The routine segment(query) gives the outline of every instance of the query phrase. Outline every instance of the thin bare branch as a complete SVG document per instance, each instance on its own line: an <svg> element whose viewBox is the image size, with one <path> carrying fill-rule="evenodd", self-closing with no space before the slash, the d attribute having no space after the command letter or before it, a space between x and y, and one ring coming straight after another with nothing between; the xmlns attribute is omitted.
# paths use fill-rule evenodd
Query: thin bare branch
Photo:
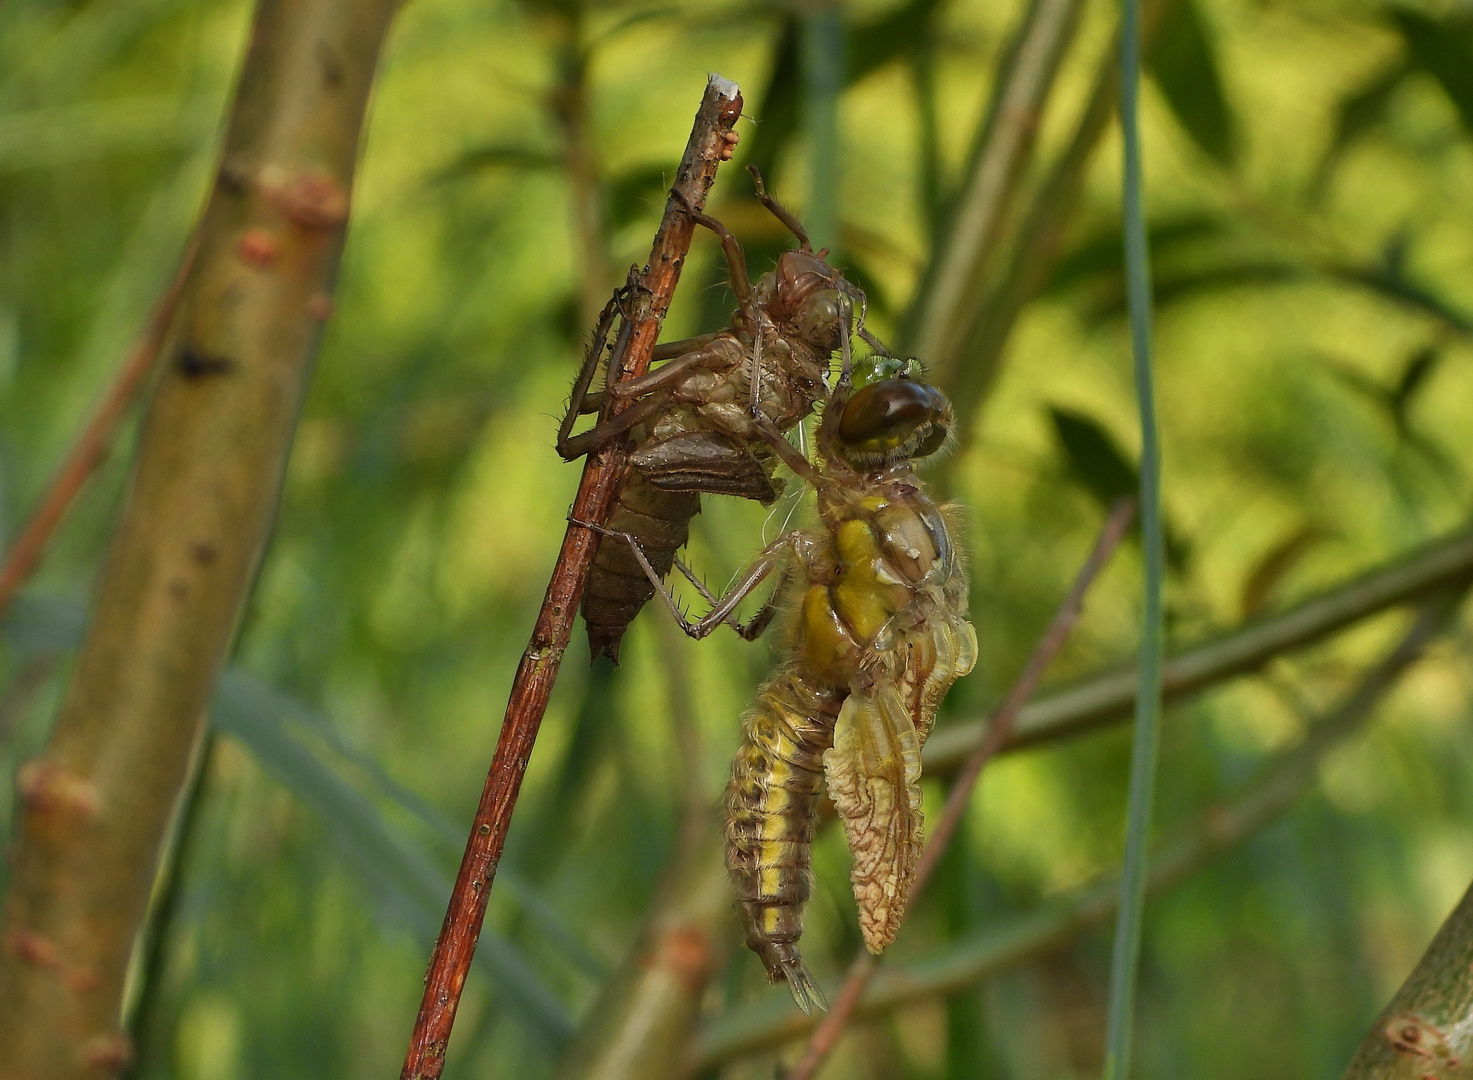
<svg viewBox="0 0 1473 1080"><path fill-rule="evenodd" d="M1081 614L1088 591L1126 533L1135 513L1134 500L1122 500L1112 511L1074 583L1037 644L1004 702L993 714L947 797L943 812L919 859L908 905L913 910L958 827L983 769L1005 744L1017 714L1068 637ZM853 960L832 1008L814 1031L800 1061L791 1072L787 1080L812 1080L835 1046L877 968L879 958L862 948Z"/></svg>
<svg viewBox="0 0 1473 1080"><path fill-rule="evenodd" d="M0 950L0 1073L7 1080L92 1080L124 1070L132 1052L119 1023L125 974L178 794L184 788L208 703L270 533L297 414L307 386L340 257L364 115L381 47L396 5L390 0L259 0L227 132L220 169L200 226L198 250L159 353L166 357L140 435L129 495L105 564L89 626L54 732L42 757L26 765L18 778L23 804Z"/></svg>
<svg viewBox="0 0 1473 1080"><path fill-rule="evenodd" d="M617 481L627 463L628 449L617 442L590 453L571 512L569 525L530 641L517 669L501 731L441 932L432 953L424 993L402 1074L403 1080L438 1079L444 1067L446 1049L522 779L564 653L599 537L588 525L600 526L607 521ZM729 158L736 140L732 130L743 103L736 85L713 75L708 84L646 267L635 281L628 314L627 345L610 363L610 382L639 377L647 369L664 314L668 309L695 226L686 208L702 208L721 162ZM601 420L622 409L622 400L610 393Z"/></svg>
<svg viewBox="0 0 1473 1080"><path fill-rule="evenodd" d="M1463 529L1268 618L1252 621L1226 634L1168 658L1163 670L1163 691L1167 701L1180 700L1231 677L1256 670L1274 657L1317 643L1360 620L1473 577L1473 531ZM1021 710L1005 752L1058 739L1130 716L1136 692L1136 670L1132 667L1108 672L1046 695ZM923 752L926 775L944 775L960 769L987 721L982 720L945 726L931 735Z"/></svg>
<svg viewBox="0 0 1473 1080"><path fill-rule="evenodd" d="M155 308L143 334L123 362L114 381L76 441L42 499L0 564L0 614L8 607L10 600L38 565L49 541L88 479L106 457L122 418L152 368L170 325L193 260L195 244L192 240L175 277Z"/></svg>
<svg viewBox="0 0 1473 1080"><path fill-rule="evenodd" d="M1403 639L1298 746L1282 755L1260 780L1232 799L1212 806L1160 850L1151 863L1147 891L1153 896L1184 880L1284 814L1315 781L1326 754L1359 730L1428 644L1447 626L1465 590L1431 600ZM881 971L855 1007L856 1020L889 1012L921 999L955 993L998 973L1034 959L1109 921L1120 900L1118 882L1113 876L959 942L932 959ZM770 995L750 1006L726 1014L703 1028L683 1076L696 1077L724 1062L771 1050L806 1036L818 1021L793 1010L787 996Z"/></svg>

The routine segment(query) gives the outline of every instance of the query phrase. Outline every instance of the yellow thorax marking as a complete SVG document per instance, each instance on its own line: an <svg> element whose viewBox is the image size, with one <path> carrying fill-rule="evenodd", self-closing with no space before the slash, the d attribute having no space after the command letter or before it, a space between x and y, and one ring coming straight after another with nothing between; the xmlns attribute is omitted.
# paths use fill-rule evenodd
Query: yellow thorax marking
<svg viewBox="0 0 1473 1080"><path fill-rule="evenodd" d="M834 608L858 639L866 643L872 642L896 608L893 587L887 582L895 576L885 571L878 539L869 523L861 519L851 519L842 523L836 531L836 546L841 562L839 580L832 590Z"/></svg>

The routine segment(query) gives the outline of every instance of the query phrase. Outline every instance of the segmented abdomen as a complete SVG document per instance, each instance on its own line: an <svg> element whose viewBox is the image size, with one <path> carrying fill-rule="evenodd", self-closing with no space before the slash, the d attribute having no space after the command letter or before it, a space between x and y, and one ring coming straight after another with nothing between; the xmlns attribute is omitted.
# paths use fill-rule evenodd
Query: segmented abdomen
<svg viewBox="0 0 1473 1080"><path fill-rule="evenodd" d="M758 954L773 981L786 979L803 1011L824 1003L801 960L796 944L802 932L802 911L811 891L810 858L825 752L833 742L834 724L844 697L843 691L813 689L794 668L783 668L758 691L756 704L743 717L741 742L733 762L727 793L726 864L734 883L749 947Z"/></svg>
<svg viewBox="0 0 1473 1080"><path fill-rule="evenodd" d="M617 536L602 536L589 573L581 609L588 630L592 657L604 652L617 662L620 642L630 623L655 591L626 540ZM671 570L676 551L687 543L690 521L701 509L698 493L664 491L649 484L636 469L627 469L616 492L607 529L636 537L656 573L662 578Z"/></svg>

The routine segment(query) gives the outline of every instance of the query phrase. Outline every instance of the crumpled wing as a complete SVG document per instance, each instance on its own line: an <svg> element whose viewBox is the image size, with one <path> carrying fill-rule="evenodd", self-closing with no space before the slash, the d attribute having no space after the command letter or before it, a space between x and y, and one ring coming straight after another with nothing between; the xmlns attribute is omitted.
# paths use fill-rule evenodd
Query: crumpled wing
<svg viewBox="0 0 1473 1080"><path fill-rule="evenodd" d="M924 837L922 794L918 784L921 771L921 742L901 694L891 679L881 676L871 693L855 692L846 699L836 723L834 746L823 755L828 791L837 808L853 858L851 876L864 943L876 955L893 941L905 909Z"/></svg>

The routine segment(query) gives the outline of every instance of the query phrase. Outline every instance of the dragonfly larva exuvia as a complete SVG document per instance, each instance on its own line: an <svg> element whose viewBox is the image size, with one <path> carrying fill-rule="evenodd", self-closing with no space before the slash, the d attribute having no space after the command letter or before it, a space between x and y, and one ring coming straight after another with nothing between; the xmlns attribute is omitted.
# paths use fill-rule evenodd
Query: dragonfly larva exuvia
<svg viewBox="0 0 1473 1080"><path fill-rule="evenodd" d="M782 253L773 270L752 285L738 240L717 219L688 210L694 221L718 235L738 307L726 329L657 346L652 359L659 365L643 377L617 385L611 393L630 399L627 409L577 436L571 433L578 416L601 408L605 394L590 389L624 300L618 293L603 313L559 431L558 452L569 461L620 437L634 444L629 465L619 482L608 529L636 537L659 581L668 576L704 494L726 494L771 503L780 494L776 455L757 430L760 424L785 432L800 423L826 394L832 356L858 315L856 331L884 351L863 328L865 295L815 252L799 221L767 193L754 169L759 199L799 239L800 248ZM607 651L616 661L623 632L656 589L625 545L601 540L584 594L582 609L593 655ZM751 405L754 376L759 387L757 410ZM624 333L615 336L614 350L622 348Z"/></svg>

